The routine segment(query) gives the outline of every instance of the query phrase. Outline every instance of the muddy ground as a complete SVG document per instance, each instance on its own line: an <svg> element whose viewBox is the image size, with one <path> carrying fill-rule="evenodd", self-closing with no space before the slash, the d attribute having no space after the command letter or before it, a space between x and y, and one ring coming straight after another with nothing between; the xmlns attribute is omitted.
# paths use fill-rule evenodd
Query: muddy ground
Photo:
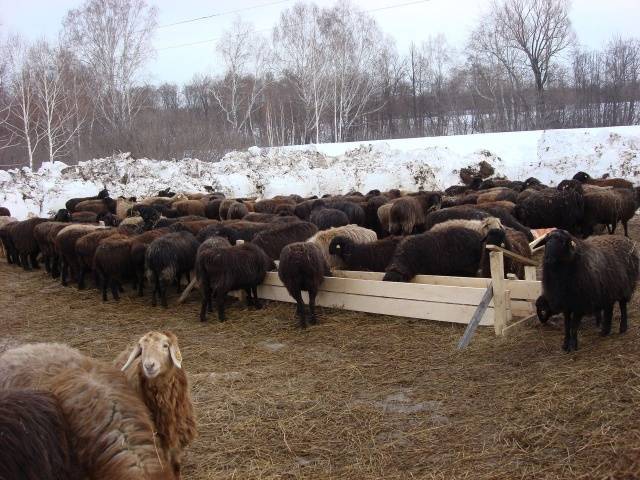
<svg viewBox="0 0 640 480"><path fill-rule="evenodd" d="M630 307L630 330L624 335L617 334L617 308L613 335L601 339L592 320L586 319L580 332L580 351L568 355L561 351L562 323L557 319L544 326L535 323L506 338L496 339L491 328L481 328L467 350L458 353L455 346L464 329L459 325L322 309L320 325L301 332L295 326L293 305L271 302L260 312L235 303L230 306L226 323L197 321L198 298L196 293L187 304L164 309L151 307L149 297L137 298L129 289L121 301L102 303L97 291L62 287L39 271L28 273L4 263L0 264L0 349L26 341L64 341L92 356L109 361L149 329L170 329L178 335L198 414L199 438L186 454L184 473L186 479L275 478L393 479L636 478L640 477L640 312L637 294ZM640 240L638 221L634 222L633 237Z"/></svg>

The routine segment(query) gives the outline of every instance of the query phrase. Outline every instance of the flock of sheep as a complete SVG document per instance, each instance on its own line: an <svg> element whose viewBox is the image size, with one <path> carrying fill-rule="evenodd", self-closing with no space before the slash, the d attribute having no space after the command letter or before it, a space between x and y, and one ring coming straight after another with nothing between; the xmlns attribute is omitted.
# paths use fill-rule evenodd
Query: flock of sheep
<svg viewBox="0 0 640 480"><path fill-rule="evenodd" d="M218 193L174 194L168 189L151 198L111 198L105 189L95 197L71 199L53 218L12 219L8 210L0 208L0 237L8 263L36 269L42 260L46 272L66 285L71 281L85 289L87 274L92 275L106 302L110 291L115 301L129 282L142 297L146 285L152 289L151 303L168 307L167 290L173 286L181 292L183 280L199 283L202 298L200 320L205 321L215 304L219 321L225 320L225 297L233 290L245 290L249 306L262 307L256 291L268 271L276 270L294 300L300 327L316 323L315 298L322 282L332 269L383 271L385 281L408 282L416 275L490 276L487 245L497 245L529 258L535 228L556 228L547 235L543 267L543 295L536 301L541 322L554 313L565 314L564 350L577 350L577 331L582 317L591 314L602 320L602 334L610 333L614 303L619 303L621 313L620 332L627 330L627 305L635 288L640 263L634 242L627 237L627 224L637 210L639 190L625 179L593 179L583 171L553 189L532 178L522 181L467 175L465 183L439 192L404 192L394 190L308 198L292 195L263 199L229 199ZM16 468L25 458L25 440L15 422L28 422L41 431L42 450L51 452L45 465L31 464L37 478L179 478L181 452L195 437L196 427L176 336L169 332L151 332L109 366L58 343L28 345L9 350L0 357L0 425L11 429L11 448L0 454L0 467ZM523 265L505 256L505 272L523 278ZM595 231L613 233L620 222L626 235L592 235ZM303 290L309 293L309 314L302 298Z"/></svg>

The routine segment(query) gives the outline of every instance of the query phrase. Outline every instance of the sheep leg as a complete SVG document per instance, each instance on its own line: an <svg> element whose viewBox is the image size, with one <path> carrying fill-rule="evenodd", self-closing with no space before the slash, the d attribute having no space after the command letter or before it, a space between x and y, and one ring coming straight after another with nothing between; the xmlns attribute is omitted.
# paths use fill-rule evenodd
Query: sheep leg
<svg viewBox="0 0 640 480"><path fill-rule="evenodd" d="M254 304L256 308L261 309L263 306L262 302L258 297L257 290L257 286L253 286L252 289L254 301Z"/></svg>
<svg viewBox="0 0 640 480"><path fill-rule="evenodd" d="M309 293L309 306L311 314L311 324L316 325L318 324L318 322L315 310L315 303L317 292L316 290L310 290Z"/></svg>
<svg viewBox="0 0 640 480"><path fill-rule="evenodd" d="M211 305L212 301L211 294L211 289L208 281L202 282L202 299L200 315L200 321L203 322L207 320L206 316L207 312L207 309L211 310Z"/></svg>
<svg viewBox="0 0 640 480"><path fill-rule="evenodd" d="M22 266L24 270L30 270L30 268L27 254L21 254L21 252L18 256L20 265Z"/></svg>
<svg viewBox="0 0 640 480"><path fill-rule="evenodd" d="M571 323L571 311L564 311L564 335L563 350L570 352L570 337L571 331L570 327Z"/></svg>
<svg viewBox="0 0 640 480"><path fill-rule="evenodd" d="M39 263L37 258L38 254L36 253L31 253L30 256L31 264L33 269L38 269L40 268Z"/></svg>
<svg viewBox="0 0 640 480"><path fill-rule="evenodd" d="M113 279L112 279L110 283L111 283L111 289L112 295L114 300L119 301L120 297L119 296L119 290L121 286L119 282L117 280Z"/></svg>
<svg viewBox="0 0 640 480"><path fill-rule="evenodd" d="M157 272L153 271L153 275L154 285L152 295L152 305L154 308L157 304L157 295L159 290L159 286L160 280L158 275Z"/></svg>
<svg viewBox="0 0 640 480"><path fill-rule="evenodd" d="M578 331L581 321L582 315L574 312L571 321L571 346L574 351L578 351Z"/></svg>
<svg viewBox="0 0 640 480"><path fill-rule="evenodd" d="M52 278L58 278L60 275L60 263L59 259L57 255L52 256L52 261L51 274Z"/></svg>
<svg viewBox="0 0 640 480"><path fill-rule="evenodd" d="M624 233L626 237L629 237L628 232L628 222L626 221L622 221L623 226L624 230Z"/></svg>
<svg viewBox="0 0 640 480"><path fill-rule="evenodd" d="M69 267L67 262L62 259L60 260L61 266L61 274L60 272L61 280L61 284L66 287L68 284L67 279L69 271Z"/></svg>
<svg viewBox="0 0 640 480"><path fill-rule="evenodd" d="M606 224L606 228L608 233L611 234L615 233L616 225L617 224Z"/></svg>
<svg viewBox="0 0 640 480"><path fill-rule="evenodd" d="M621 334L626 332L628 328L627 307L627 300L621 300L619 301L621 316L619 333L621 333Z"/></svg>
<svg viewBox="0 0 640 480"><path fill-rule="evenodd" d="M43 261L46 273L49 274L51 273L50 257L48 256L43 256Z"/></svg>
<svg viewBox="0 0 640 480"><path fill-rule="evenodd" d="M161 301L161 304L163 308L168 308L167 298L167 294L168 286L161 280L160 279L159 285Z"/></svg>
<svg viewBox="0 0 640 480"><path fill-rule="evenodd" d="M254 304L252 296L251 288L249 287L245 288L244 287L245 294L246 292L246 297L247 307L253 306Z"/></svg>
<svg viewBox="0 0 640 480"><path fill-rule="evenodd" d="M137 269L136 274L138 285L137 283L138 292L138 296L142 297L144 294L144 282L145 278L143 269Z"/></svg>
<svg viewBox="0 0 640 480"><path fill-rule="evenodd" d="M101 284L102 290L102 298L103 302L107 302L108 301L107 292L108 279L107 279L106 275L102 275L102 286Z"/></svg>
<svg viewBox="0 0 640 480"><path fill-rule="evenodd" d="M305 308L303 299L300 291L297 291L293 297L296 301L297 306L296 307L296 312L299 318L299 327L305 329L307 325L305 314Z"/></svg>
<svg viewBox="0 0 640 480"><path fill-rule="evenodd" d="M613 305L608 305L603 309L604 315L601 331L601 336L605 336L609 335L611 331L613 311Z"/></svg>
<svg viewBox="0 0 640 480"><path fill-rule="evenodd" d="M216 294L216 299L218 314L218 318L220 322L224 322L225 321L224 312L224 302L226 293L222 291L217 291Z"/></svg>
<svg viewBox="0 0 640 480"><path fill-rule="evenodd" d="M602 312L601 310L597 310L594 314L596 325L596 326L600 326L602 322Z"/></svg>

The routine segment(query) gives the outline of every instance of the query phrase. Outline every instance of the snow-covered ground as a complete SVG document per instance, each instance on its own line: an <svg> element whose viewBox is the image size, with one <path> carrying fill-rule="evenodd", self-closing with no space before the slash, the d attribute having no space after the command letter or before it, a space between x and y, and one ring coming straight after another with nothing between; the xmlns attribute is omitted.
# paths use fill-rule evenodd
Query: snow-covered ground
<svg viewBox="0 0 640 480"><path fill-rule="evenodd" d="M365 192L373 188L440 189L459 182L459 170L485 160L495 168L496 174L519 180L532 176L553 184L582 170L596 177L606 173L640 183L640 126L625 127L519 132L312 145L265 149L256 148L228 153L220 162L208 163L193 159L166 161L129 158L125 155L87 161L75 166L68 166L63 163L46 164L35 173L27 168L0 172L0 205L8 207L16 218L25 219L29 213L46 216L63 207L67 198L94 195L105 185L113 197L121 195L144 197L170 186L175 191L202 191L206 185L232 196L270 197L279 194L297 193L304 196L327 193L345 193L353 188Z"/></svg>

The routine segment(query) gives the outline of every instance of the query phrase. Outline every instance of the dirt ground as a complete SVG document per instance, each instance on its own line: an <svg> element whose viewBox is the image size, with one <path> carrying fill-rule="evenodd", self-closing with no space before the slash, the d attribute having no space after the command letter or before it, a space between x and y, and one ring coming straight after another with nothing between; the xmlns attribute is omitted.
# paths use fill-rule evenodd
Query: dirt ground
<svg viewBox="0 0 640 480"><path fill-rule="evenodd" d="M614 334L601 339L591 319L586 319L580 332L580 351L568 355L561 351L562 323L557 318L546 325L534 324L505 339L495 337L491 328L481 328L467 350L458 353L455 346L464 329L459 325L322 309L320 325L301 332L295 326L293 305L272 302L259 312L234 303L228 310L228 320L222 324L213 319L204 325L197 321L198 295L185 305L165 309L151 307L149 297L138 299L129 290L120 302L101 303L98 292L64 288L40 272L26 272L2 263L0 267L0 350L25 341L64 341L92 356L109 361L149 329L170 329L178 335L198 415L199 438L186 454L184 473L186 479L273 478L395 479L640 478L640 315L638 293L630 307L630 330L624 335ZM635 221L633 237L640 240L640 226Z"/></svg>

